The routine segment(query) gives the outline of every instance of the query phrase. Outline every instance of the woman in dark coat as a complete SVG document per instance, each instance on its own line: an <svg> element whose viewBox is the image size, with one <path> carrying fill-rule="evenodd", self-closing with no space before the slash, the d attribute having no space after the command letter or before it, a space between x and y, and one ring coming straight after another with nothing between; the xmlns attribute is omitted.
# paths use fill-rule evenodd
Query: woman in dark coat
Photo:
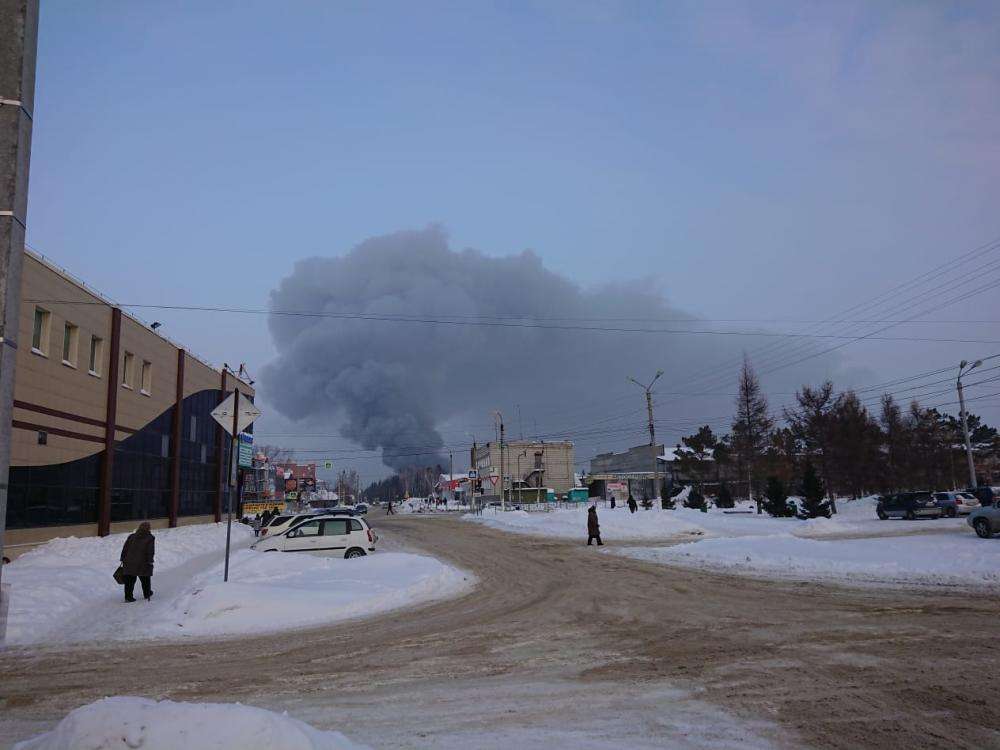
<svg viewBox="0 0 1000 750"><path fill-rule="evenodd" d="M628 497L627 504L630 512L634 514L637 510L637 504L634 498L630 493Z"/></svg>
<svg viewBox="0 0 1000 750"><path fill-rule="evenodd" d="M589 547L595 538L598 546L603 546L603 543L601 539L596 506L591 506L588 511L588 518L587 522L588 528L588 540L587 544Z"/></svg>
<svg viewBox="0 0 1000 750"><path fill-rule="evenodd" d="M155 550L155 538L151 533L149 523L145 521L140 523L136 531L128 536L123 546L120 559L122 564L122 570L125 580L125 602L135 602L134 589L137 577L141 583L144 597L147 601L152 597L151 580Z"/></svg>

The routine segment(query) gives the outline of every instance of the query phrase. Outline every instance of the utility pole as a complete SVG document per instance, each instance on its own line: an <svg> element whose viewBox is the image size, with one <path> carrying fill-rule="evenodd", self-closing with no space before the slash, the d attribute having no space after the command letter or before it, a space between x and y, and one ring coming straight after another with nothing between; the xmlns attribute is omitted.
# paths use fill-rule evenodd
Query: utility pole
<svg viewBox="0 0 1000 750"><path fill-rule="evenodd" d="M495 412L495 417L498 424L499 444L500 480L501 509L503 513L506 509L505 477L504 466L504 445L505 431L502 413L499 410Z"/></svg>
<svg viewBox="0 0 1000 750"><path fill-rule="evenodd" d="M453 468L453 452L449 450L449 490L455 495L454 485Z"/></svg>
<svg viewBox="0 0 1000 750"><path fill-rule="evenodd" d="M653 378L647 386L643 384L634 378L630 377L627 379L644 390L646 399L648 416L648 426L650 437L651 454L653 474L653 491L654 499L660 499L659 483L658 460L655 439L655 430L652 399L652 388L656 381L664 374L664 370L658 370Z"/></svg>
<svg viewBox="0 0 1000 750"><path fill-rule="evenodd" d="M960 364L959 373L957 379L957 387L960 405L960 415L970 479L970 488L975 489L978 487L967 419L967 413L965 408L963 386L961 380L962 376L970 372L978 367L982 364L982 360L978 360L967 368L968 362L964 359Z"/></svg>
<svg viewBox="0 0 1000 750"><path fill-rule="evenodd" d="M0 554L2 554L6 519L11 439L14 377L21 297L21 277L26 229L29 173L35 81L39 0L0 0L0 157ZM5 640L7 597L0 586L0 645Z"/></svg>

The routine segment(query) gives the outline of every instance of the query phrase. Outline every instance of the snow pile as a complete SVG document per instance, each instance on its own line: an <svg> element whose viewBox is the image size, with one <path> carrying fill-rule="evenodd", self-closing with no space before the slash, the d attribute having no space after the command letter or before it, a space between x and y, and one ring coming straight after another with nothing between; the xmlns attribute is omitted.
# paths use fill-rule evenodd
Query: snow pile
<svg viewBox="0 0 1000 750"><path fill-rule="evenodd" d="M987 586L1000 587L1000 545L986 542L971 534L943 534L828 540L800 538L788 534L710 539L660 548L623 548L618 553L647 561L769 577L797 579L834 579L858 582Z"/></svg>
<svg viewBox="0 0 1000 750"><path fill-rule="evenodd" d="M801 537L823 537L839 535L881 535L939 530L965 530L965 518L914 521L881 521L875 514L876 497L868 497L857 500L838 500L838 513L829 519L772 518L766 514L757 514L755 503L742 503L733 509L710 508L707 512L678 506L675 510L661 510L658 505L651 510L640 509L632 515L625 507L599 507L598 513L604 541L624 541L668 538L679 535L702 535L709 537L753 536L785 534ZM537 512L485 510L482 515L467 514L462 518L505 531L546 537L569 538L586 537L586 521L587 503L578 507Z"/></svg>
<svg viewBox="0 0 1000 750"><path fill-rule="evenodd" d="M132 697L113 697L100 700L72 711L51 731L15 745L13 750L126 750L133 747L148 750L175 750L179 748L222 750L245 750L249 748L268 748L272 750L364 750L363 746L352 742L339 732L318 730L286 715L239 704L184 703Z"/></svg>
<svg viewBox="0 0 1000 750"><path fill-rule="evenodd" d="M240 550L231 559L229 583L222 583L222 568L216 566L195 577L170 602L169 609L148 626L152 637L210 636L258 633L315 626L365 616L463 593L473 586L474 577L428 556L404 553L384 552L350 560L306 554L268 553Z"/></svg>
<svg viewBox="0 0 1000 750"><path fill-rule="evenodd" d="M112 578L125 536L55 540L5 566L4 579L12 591L7 643L12 646L166 638L226 636L309 627L374 614L464 592L474 583L471 576L427 556L382 552L351 560L306 553L253 552L245 547L255 537L244 525L233 524L234 549L231 557L229 583L223 583L224 523L156 531L156 562L151 602L123 603L123 590Z"/></svg>
<svg viewBox="0 0 1000 750"><path fill-rule="evenodd" d="M14 645L43 641L75 615L98 602L102 607L123 599L122 589L111 577L118 566L121 550L128 533L104 537L58 538L22 555L4 568L4 582L11 585L11 599L8 620L7 644ZM183 566L195 557L225 549L226 523L212 523L153 530L156 541L154 573L154 591L164 574ZM253 533L246 525L234 523L232 527L233 545L244 545L253 539Z"/></svg>
<svg viewBox="0 0 1000 750"><path fill-rule="evenodd" d="M546 512L502 511L487 509L480 515L466 514L464 519L502 530L537 536L587 539L587 504L582 504L580 508L558 509ZM598 513L602 537L610 539L661 539L681 535L695 535L703 533L701 528L673 511L639 511L633 514L626 509L600 509Z"/></svg>

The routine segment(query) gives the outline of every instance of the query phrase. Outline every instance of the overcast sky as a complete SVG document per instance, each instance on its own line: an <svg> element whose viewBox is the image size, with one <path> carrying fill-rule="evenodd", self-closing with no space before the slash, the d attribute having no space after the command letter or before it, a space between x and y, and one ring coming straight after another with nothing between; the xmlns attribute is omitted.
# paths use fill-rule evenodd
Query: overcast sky
<svg viewBox="0 0 1000 750"><path fill-rule="evenodd" d="M735 328L767 326L776 331L811 330L791 321L824 319L875 297L1000 235L1000 3L537 2L447 3L80 2L42 1L29 213L28 243L122 303L268 306L270 293L301 258L339 256L371 237L441 224L452 249L474 248L491 257L533 250L547 269L585 288L640 279L656 288L671 307ZM1000 351L999 344L877 341L852 344L820 361L847 386L877 383ZM149 310L167 334L215 362L245 362L256 373L276 355L264 317ZM965 276L932 274L916 292L927 292L933 320L1000 321L1000 287L969 297L963 293L998 280L995 251L961 268ZM996 340L1000 325L984 323L899 325L884 335ZM668 341L653 339L664 351L665 384L679 388L695 363L670 358ZM589 418L616 414L629 390L595 395ZM629 375L629 357L602 333L593 346ZM261 429L293 433L298 427L270 413ZM483 428L486 416L448 424L453 434ZM999 397L980 400L978 410L997 422ZM370 459L362 467L367 478L385 470ZM895 316L884 307L861 311L881 319ZM733 387L735 371L712 386Z"/></svg>

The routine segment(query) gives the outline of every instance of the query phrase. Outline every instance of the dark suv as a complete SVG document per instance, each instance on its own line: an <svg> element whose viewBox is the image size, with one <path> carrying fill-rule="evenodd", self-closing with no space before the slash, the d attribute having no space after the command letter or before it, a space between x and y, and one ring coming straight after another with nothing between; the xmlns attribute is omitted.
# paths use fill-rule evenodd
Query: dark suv
<svg viewBox="0 0 1000 750"><path fill-rule="evenodd" d="M941 518L943 511L930 492L905 492L881 497L878 502L876 512L879 518L883 520L890 518L904 518L910 520L920 517Z"/></svg>

